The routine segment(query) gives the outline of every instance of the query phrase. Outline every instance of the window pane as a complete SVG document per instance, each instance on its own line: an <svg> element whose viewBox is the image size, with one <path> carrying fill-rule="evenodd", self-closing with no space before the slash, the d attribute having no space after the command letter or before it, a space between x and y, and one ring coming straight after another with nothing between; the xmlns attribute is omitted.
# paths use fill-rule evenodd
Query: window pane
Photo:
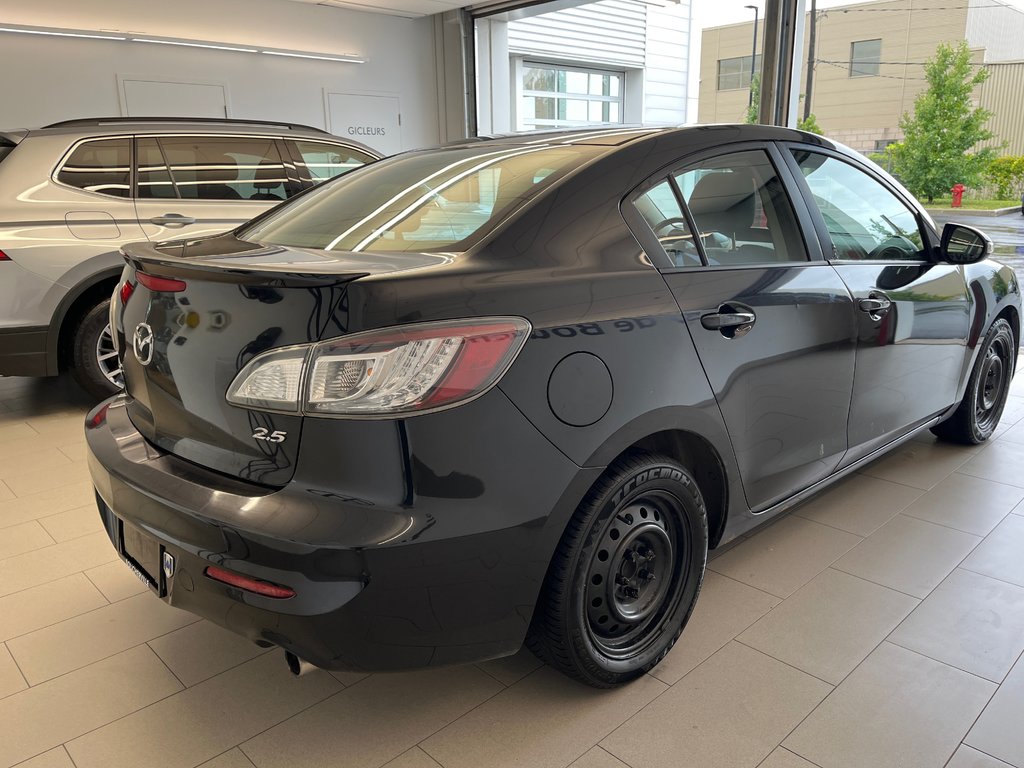
<svg viewBox="0 0 1024 768"><path fill-rule="evenodd" d="M567 93L584 94L588 93L588 74L584 72L576 72L566 70L566 86L565 90Z"/></svg>
<svg viewBox="0 0 1024 768"><path fill-rule="evenodd" d="M850 77L878 75L880 70L881 48L881 39L858 41L851 43L851 54Z"/></svg>
<svg viewBox="0 0 1024 768"><path fill-rule="evenodd" d="M654 232L659 241L676 266L698 266L702 265L692 232L683 214L676 196L667 180L661 182L634 200L634 205Z"/></svg>
<svg viewBox="0 0 1024 768"><path fill-rule="evenodd" d="M177 193L159 147L155 139L151 138L139 138L136 145L137 151L137 196L142 199L155 199L178 198Z"/></svg>
<svg viewBox="0 0 1024 768"><path fill-rule="evenodd" d="M803 262L808 258L796 218L783 186L766 154L762 151L750 151L720 156L701 163L677 175L676 179L683 193L704 245L709 264L721 265L790 262Z"/></svg>
<svg viewBox="0 0 1024 768"><path fill-rule="evenodd" d="M924 260L923 241L915 215L894 195L878 182L863 172L844 162L814 152L796 151L795 155L833 240L833 251L835 259L906 260Z"/></svg>
<svg viewBox="0 0 1024 768"><path fill-rule="evenodd" d="M523 86L525 90L555 91L555 73L554 69L531 67L526 67L523 71Z"/></svg>
<svg viewBox="0 0 1024 768"><path fill-rule="evenodd" d="M288 178L275 142L271 139L169 137L159 139L181 198L217 200L284 200L288 195Z"/></svg>
<svg viewBox="0 0 1024 768"><path fill-rule="evenodd" d="M751 81L751 68L753 63L754 71L760 72L761 55L759 53L752 61L751 56L737 57L719 60L718 65L718 90L749 88Z"/></svg>
<svg viewBox="0 0 1024 768"><path fill-rule="evenodd" d="M318 182L341 175L370 162L373 158L365 154L346 147L319 142L296 141L294 143L311 178L314 182Z"/></svg>
<svg viewBox="0 0 1024 768"><path fill-rule="evenodd" d="M130 139L120 139L89 141L78 146L60 170L57 177L60 182L81 189L118 197L130 197Z"/></svg>

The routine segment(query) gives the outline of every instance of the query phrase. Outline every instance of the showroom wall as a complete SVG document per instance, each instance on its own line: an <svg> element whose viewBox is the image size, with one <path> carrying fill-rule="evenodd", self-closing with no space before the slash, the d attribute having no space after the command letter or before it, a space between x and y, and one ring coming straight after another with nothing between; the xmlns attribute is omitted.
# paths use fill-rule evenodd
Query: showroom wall
<svg viewBox="0 0 1024 768"><path fill-rule="evenodd" d="M0 55L6 74L0 81L0 128L32 127L68 118L124 114L121 79L223 84L230 117L292 121L329 129L328 93L397 96L401 115L400 142L402 150L437 143L439 136L433 22L428 18L406 18L277 0L247 0L243 3L220 0L177 0L171 4L154 0L49 0L44 4L0 0L0 23L69 29L112 30L168 37L331 54L355 54L367 60L364 64L347 63L143 43L0 33ZM16 71L11 62L23 62Z"/></svg>

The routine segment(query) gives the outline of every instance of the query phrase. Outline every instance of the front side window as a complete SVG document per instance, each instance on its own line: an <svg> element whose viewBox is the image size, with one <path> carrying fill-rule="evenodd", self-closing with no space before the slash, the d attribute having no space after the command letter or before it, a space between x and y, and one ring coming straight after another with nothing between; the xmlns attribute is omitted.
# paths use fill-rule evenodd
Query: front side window
<svg viewBox="0 0 1024 768"><path fill-rule="evenodd" d="M761 64L761 55L759 54L754 57L746 56L718 60L718 69L717 90L745 89L750 87L753 73L759 72Z"/></svg>
<svg viewBox="0 0 1024 768"><path fill-rule="evenodd" d="M806 262L808 258L798 222L786 192L767 154L762 149L717 156L690 167L674 176L697 228L709 265L769 264L784 262Z"/></svg>
<svg viewBox="0 0 1024 768"><path fill-rule="evenodd" d="M624 73L525 62L522 69L521 96L517 118L518 130L531 130L543 128L595 125L623 122L623 92L625 80Z"/></svg>
<svg viewBox="0 0 1024 768"><path fill-rule="evenodd" d="M57 181L79 189L117 197L130 197L130 138L125 138L88 141L79 144L58 171Z"/></svg>
<svg viewBox="0 0 1024 768"><path fill-rule="evenodd" d="M657 238L675 266L700 266L702 262L696 246L695 239L681 208L677 197L669 181L665 179L637 197L632 203L654 232Z"/></svg>
<svg viewBox="0 0 1024 768"><path fill-rule="evenodd" d="M851 43L851 55L849 73L849 77L874 76L879 75L881 55L881 39L864 40Z"/></svg>
<svg viewBox="0 0 1024 768"><path fill-rule="evenodd" d="M926 258L921 231L915 214L887 188L866 173L843 161L815 152L794 149L794 155L824 220L832 240L834 258L841 260L922 260Z"/></svg>
<svg viewBox="0 0 1024 768"><path fill-rule="evenodd" d="M182 199L231 201L229 200L252 200L281 201L294 193L294 186L288 177L275 139L265 138L205 137L160 137L159 143L178 193Z"/></svg>

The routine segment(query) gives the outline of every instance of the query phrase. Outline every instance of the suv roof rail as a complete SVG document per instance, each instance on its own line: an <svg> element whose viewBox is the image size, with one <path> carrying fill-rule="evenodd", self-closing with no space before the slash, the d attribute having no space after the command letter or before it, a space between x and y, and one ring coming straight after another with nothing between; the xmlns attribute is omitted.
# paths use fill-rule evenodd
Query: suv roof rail
<svg viewBox="0 0 1024 768"><path fill-rule="evenodd" d="M203 117L101 117L97 118L80 118L61 121L44 126L43 129L141 123L199 123L270 126L292 130L304 130L327 134L328 132L323 129L305 125L285 122L249 119L213 118Z"/></svg>

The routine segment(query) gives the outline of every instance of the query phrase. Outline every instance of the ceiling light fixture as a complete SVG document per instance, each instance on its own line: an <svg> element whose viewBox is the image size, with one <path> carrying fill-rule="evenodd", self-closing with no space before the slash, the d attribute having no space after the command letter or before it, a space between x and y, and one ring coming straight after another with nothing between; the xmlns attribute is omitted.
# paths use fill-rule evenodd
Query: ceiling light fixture
<svg viewBox="0 0 1024 768"><path fill-rule="evenodd" d="M5 32L29 34L55 36L81 38L112 40L125 41L127 37L100 33L56 30L31 29L27 28L9 27L0 27L0 32Z"/></svg>
<svg viewBox="0 0 1024 768"><path fill-rule="evenodd" d="M190 47L232 51L236 52L257 53L259 49L224 45L220 44L192 42L166 39L143 38L131 37L131 42L149 43Z"/></svg>
<svg viewBox="0 0 1024 768"><path fill-rule="evenodd" d="M278 56L320 60L360 64L365 63L365 60L354 57L349 57L335 56L323 54L317 54L270 50L261 50L260 52L264 54Z"/></svg>

